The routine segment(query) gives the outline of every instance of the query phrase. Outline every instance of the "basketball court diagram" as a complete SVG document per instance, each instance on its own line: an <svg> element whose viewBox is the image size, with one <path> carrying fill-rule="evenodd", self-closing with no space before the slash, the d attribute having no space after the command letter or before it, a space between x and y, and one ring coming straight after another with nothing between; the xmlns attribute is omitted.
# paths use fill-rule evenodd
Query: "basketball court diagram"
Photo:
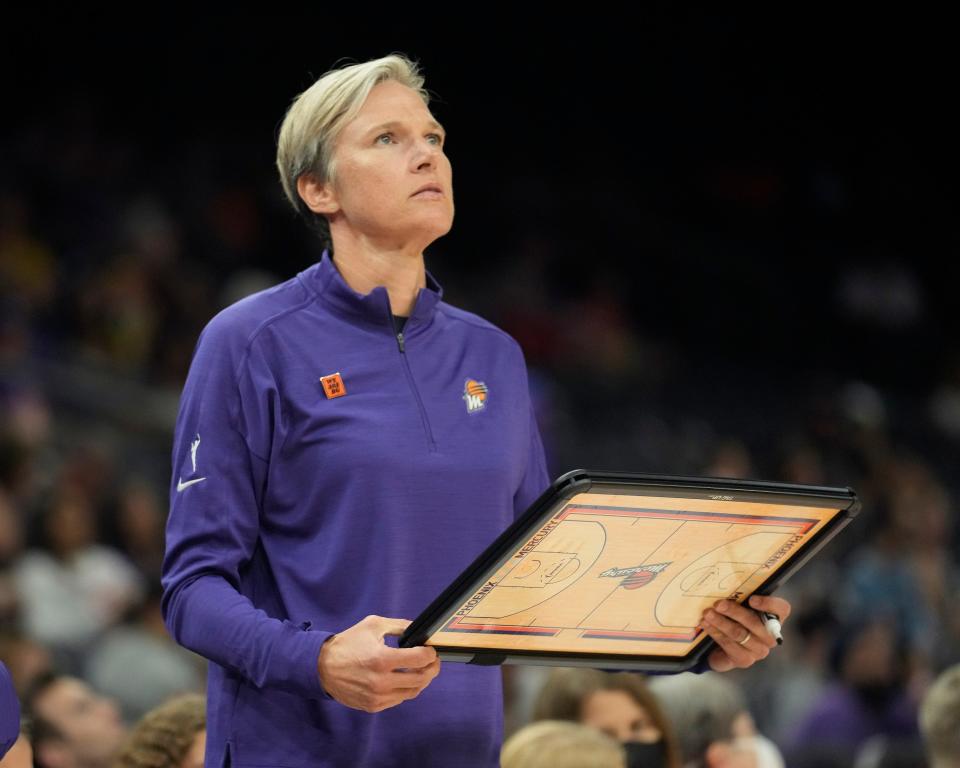
<svg viewBox="0 0 960 768"><path fill-rule="evenodd" d="M611 504L596 504L600 497L584 495L585 504L572 498L488 579L431 640L448 645L578 650L583 644L631 653L684 653L703 636L696 628L704 610L721 598L741 600L759 586L824 521L820 510L745 503L722 507L700 500L610 496Z"/></svg>

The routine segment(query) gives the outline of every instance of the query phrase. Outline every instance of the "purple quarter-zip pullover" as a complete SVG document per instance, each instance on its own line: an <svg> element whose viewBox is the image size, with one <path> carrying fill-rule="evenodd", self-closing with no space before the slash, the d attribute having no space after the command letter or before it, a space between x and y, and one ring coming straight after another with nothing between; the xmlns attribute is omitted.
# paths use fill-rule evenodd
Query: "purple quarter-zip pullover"
<svg viewBox="0 0 960 768"><path fill-rule="evenodd" d="M20 712L19 703L11 676L1 660L0 662L0 758L2 758L13 745L18 738L20 725Z"/></svg>
<svg viewBox="0 0 960 768"><path fill-rule="evenodd" d="M327 250L320 261L286 282L242 300L217 314L201 333L180 402L175 431L162 608L166 623L175 640L209 659L206 766L497 766L502 736L501 670L449 662L418 698L374 715L344 707L321 688L316 661L324 641L370 614L412 619L551 483L530 398L524 356L516 340L487 321L442 301L442 288L430 273L402 332L396 334L385 286L360 295L344 281ZM324 387L321 377L339 374L339 386Z"/></svg>

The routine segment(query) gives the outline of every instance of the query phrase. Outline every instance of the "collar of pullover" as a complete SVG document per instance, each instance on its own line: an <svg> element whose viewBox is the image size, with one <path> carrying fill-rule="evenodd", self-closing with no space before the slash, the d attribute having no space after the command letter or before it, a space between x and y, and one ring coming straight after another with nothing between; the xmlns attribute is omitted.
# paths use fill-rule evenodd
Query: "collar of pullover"
<svg viewBox="0 0 960 768"><path fill-rule="evenodd" d="M388 291L384 285L376 286L367 294L359 293L348 285L334 263L328 249L324 249L321 260L306 272L313 272L310 282L321 298L331 309L350 320L393 334L394 328ZM419 289L413 310L404 327L404 335L412 335L429 324L443 295L443 289L431 273L425 269L426 287Z"/></svg>

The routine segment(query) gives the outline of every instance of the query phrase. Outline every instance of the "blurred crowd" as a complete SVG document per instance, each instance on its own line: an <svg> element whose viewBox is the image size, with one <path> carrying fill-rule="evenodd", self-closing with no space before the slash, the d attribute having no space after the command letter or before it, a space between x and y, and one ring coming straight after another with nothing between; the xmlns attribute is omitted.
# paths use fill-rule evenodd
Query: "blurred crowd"
<svg viewBox="0 0 960 768"><path fill-rule="evenodd" d="M718 690L697 693L689 676L652 680L649 692L553 675L543 668L505 668L507 728L516 767L542 738L554 744L581 737L570 721L588 725L586 700L602 691L650 727L641 739L636 728L607 725L608 743L587 751L623 760L616 742L657 743L673 763L732 765L736 751L753 753L757 765L825 766L924 765L919 712L935 678L960 660L960 532L956 523L956 462L960 432L960 355L945 349L936 371L904 388L902 371L888 381L819 365L809 354L789 364L763 355L769 337L758 331L756 348L726 345L723 320L677 304L676 315L700 324L703 342L695 349L639 321L645 291L656 292L636 263L624 267L573 251L561 236L534 226L502 244L491 264L456 258L456 241L439 240L426 257L449 302L484 316L513 335L524 348L552 476L576 467L755 479L853 487L864 505L855 521L783 589L795 610L785 627L786 643L753 669L724 675ZM163 159L143 159L135 143L102 145L80 110L52 143L38 124L9 148L0 194L0 651L32 722L36 765L108 765L133 726L174 695L204 691L205 661L170 642L159 612L159 580L170 473L171 434L179 394L199 331L220 307L289 277L320 257L318 243L284 211L274 180L226 173L197 146L183 148L180 162L158 173ZM847 271L836 289L860 322L916 316L921 298L908 273ZM543 699L562 682L582 691L574 706L544 710ZM90 745L82 761L59 761L54 743ZM576 265L576 276L557 278L557 263ZM694 701L715 702L695 713L680 705ZM533 719L544 722L532 736L524 727Z"/></svg>

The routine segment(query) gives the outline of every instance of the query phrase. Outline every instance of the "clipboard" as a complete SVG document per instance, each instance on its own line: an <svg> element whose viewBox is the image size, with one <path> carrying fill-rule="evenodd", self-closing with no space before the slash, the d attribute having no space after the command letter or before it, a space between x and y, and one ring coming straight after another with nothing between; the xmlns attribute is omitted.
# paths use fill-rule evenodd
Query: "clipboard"
<svg viewBox="0 0 960 768"><path fill-rule="evenodd" d="M507 663L590 667L622 670L679 672L695 667L716 644L697 626L704 610L723 597L743 604L752 594L772 594L857 516L861 505L853 489L718 478L673 476L575 469L562 475L415 619L398 641L399 647L434 645L441 659L489 666Z"/></svg>

